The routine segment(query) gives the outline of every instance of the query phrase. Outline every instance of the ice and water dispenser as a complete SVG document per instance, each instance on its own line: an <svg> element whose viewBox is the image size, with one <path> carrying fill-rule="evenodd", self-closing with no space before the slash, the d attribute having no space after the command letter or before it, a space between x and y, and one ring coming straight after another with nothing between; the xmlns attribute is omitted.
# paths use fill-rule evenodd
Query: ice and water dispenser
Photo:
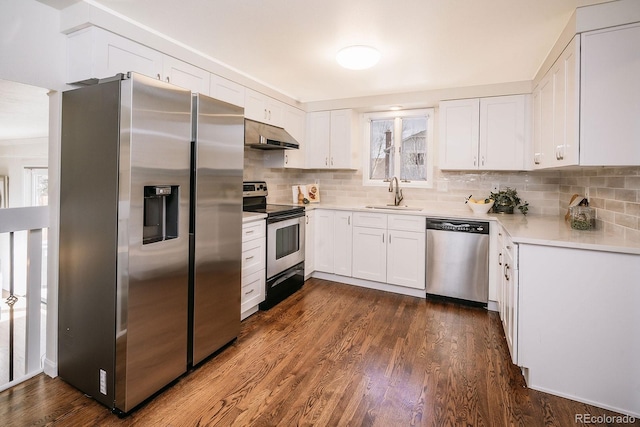
<svg viewBox="0 0 640 427"><path fill-rule="evenodd" d="M144 186L144 213L143 236L143 244L147 244L172 239L178 237L178 228L179 186L163 185L156 186Z"/></svg>

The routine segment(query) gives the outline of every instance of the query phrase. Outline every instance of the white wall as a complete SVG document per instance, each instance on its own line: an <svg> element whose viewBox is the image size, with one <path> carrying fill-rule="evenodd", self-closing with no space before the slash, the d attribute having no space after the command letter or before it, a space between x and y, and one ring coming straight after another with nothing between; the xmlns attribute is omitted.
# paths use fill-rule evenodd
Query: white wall
<svg viewBox="0 0 640 427"><path fill-rule="evenodd" d="M50 222L49 237L48 282L49 292L47 318L47 340L45 366L45 372L52 376L57 376L57 285L59 189L59 164L61 95L59 91L65 89L66 57L66 37L60 33L60 15L57 10L33 0L0 0L0 74L0 78L54 90L50 95L49 179Z"/></svg>

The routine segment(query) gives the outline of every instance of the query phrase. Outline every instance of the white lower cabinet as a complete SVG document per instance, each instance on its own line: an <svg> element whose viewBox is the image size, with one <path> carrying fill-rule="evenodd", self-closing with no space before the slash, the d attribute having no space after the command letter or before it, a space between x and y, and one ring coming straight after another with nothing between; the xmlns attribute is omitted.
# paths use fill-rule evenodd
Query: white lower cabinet
<svg viewBox="0 0 640 427"><path fill-rule="evenodd" d="M315 267L316 271L341 275L346 276L351 276L352 272L352 213L349 211L316 209L315 219L316 223L315 234Z"/></svg>
<svg viewBox="0 0 640 427"><path fill-rule="evenodd" d="M305 278L309 277L311 273L315 270L315 237L316 233L315 230L315 210L309 210L305 212L305 259Z"/></svg>
<svg viewBox="0 0 640 427"><path fill-rule="evenodd" d="M518 284L518 278L517 247L512 241L510 237L506 234L503 245L503 282L502 289L503 315L502 319L505 336L513 364L518 363Z"/></svg>
<svg viewBox="0 0 640 427"><path fill-rule="evenodd" d="M243 223L242 263L242 279L241 302L241 320L258 311L258 305L265 300L266 262L266 221L263 219L258 221Z"/></svg>
<svg viewBox="0 0 640 427"><path fill-rule="evenodd" d="M378 214L380 213L354 212L353 217L354 224L353 231L353 277L420 289L425 289L425 218L416 216Z"/></svg>
<svg viewBox="0 0 640 427"><path fill-rule="evenodd" d="M498 253L497 298L498 311L502 323L509 351L514 364L518 364L518 263L518 248L504 228L498 225L497 248Z"/></svg>
<svg viewBox="0 0 640 427"><path fill-rule="evenodd" d="M519 243L518 248L519 261L518 312L518 365L523 368L527 385L531 388L589 403L621 413L640 416L640 364L637 359L640 354L640 311L637 306L640 299L640 255Z"/></svg>

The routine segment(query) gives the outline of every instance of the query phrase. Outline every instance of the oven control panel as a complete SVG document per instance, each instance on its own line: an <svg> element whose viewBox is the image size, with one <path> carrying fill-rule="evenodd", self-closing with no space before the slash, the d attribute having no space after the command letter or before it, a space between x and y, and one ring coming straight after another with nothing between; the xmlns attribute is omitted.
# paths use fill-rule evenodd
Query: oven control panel
<svg viewBox="0 0 640 427"><path fill-rule="evenodd" d="M262 181L243 181L243 197L267 196L268 192L266 182Z"/></svg>

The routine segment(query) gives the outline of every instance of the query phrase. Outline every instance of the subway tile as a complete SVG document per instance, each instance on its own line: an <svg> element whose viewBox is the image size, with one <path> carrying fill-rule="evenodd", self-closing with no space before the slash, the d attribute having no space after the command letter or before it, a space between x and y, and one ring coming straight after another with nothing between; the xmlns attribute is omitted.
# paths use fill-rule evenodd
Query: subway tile
<svg viewBox="0 0 640 427"><path fill-rule="evenodd" d="M629 241L636 242L640 243L640 230L626 229L624 232L624 237Z"/></svg>
<svg viewBox="0 0 640 427"><path fill-rule="evenodd" d="M611 211L619 213L624 213L624 202L619 201L615 200L606 200L605 203L605 207L607 211Z"/></svg>
<svg viewBox="0 0 640 427"><path fill-rule="evenodd" d="M607 199L611 200L615 198L615 190L613 189L607 188L603 188L597 187L595 193L596 197Z"/></svg>
<svg viewBox="0 0 640 427"><path fill-rule="evenodd" d="M640 189L640 176L627 176L625 182L625 188L630 189Z"/></svg>
<svg viewBox="0 0 640 427"><path fill-rule="evenodd" d="M615 224L618 225L634 229L638 229L638 217L624 214L620 213L616 213L618 214L615 214Z"/></svg>
<svg viewBox="0 0 640 427"><path fill-rule="evenodd" d="M592 187L605 187L606 183L606 178L604 177L590 177L589 180L589 186Z"/></svg>
<svg viewBox="0 0 640 427"><path fill-rule="evenodd" d="M640 203L625 203L625 213L630 215L634 215L635 216L640 217Z"/></svg>
<svg viewBox="0 0 640 427"><path fill-rule="evenodd" d="M632 202L636 202L637 200L637 196L638 192L637 190L617 189L615 191L615 200L619 201Z"/></svg>
<svg viewBox="0 0 640 427"><path fill-rule="evenodd" d="M609 176L607 177L606 178L606 187L611 188L624 188L625 186L625 178L620 176L614 177Z"/></svg>

